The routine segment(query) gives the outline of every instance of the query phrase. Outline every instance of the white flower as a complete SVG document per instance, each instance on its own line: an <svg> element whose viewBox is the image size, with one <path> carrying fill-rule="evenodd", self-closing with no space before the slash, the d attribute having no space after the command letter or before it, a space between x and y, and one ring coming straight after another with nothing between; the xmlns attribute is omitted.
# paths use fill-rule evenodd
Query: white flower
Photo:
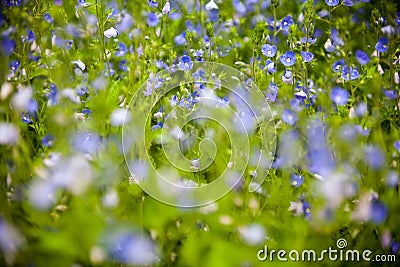
<svg viewBox="0 0 400 267"><path fill-rule="evenodd" d="M103 198L102 203L104 207L112 208L118 205L119 201L118 193L113 189L112 189L105 194Z"/></svg>
<svg viewBox="0 0 400 267"><path fill-rule="evenodd" d="M11 85L11 84L6 82L6 83L3 84L1 88L0 95L0 99L3 100L7 98L9 96L13 89Z"/></svg>
<svg viewBox="0 0 400 267"><path fill-rule="evenodd" d="M6 144L13 145L17 143L19 139L19 130L15 125L8 123L0 123L0 144Z"/></svg>
<svg viewBox="0 0 400 267"><path fill-rule="evenodd" d="M219 8L214 1L215 0L212 0L208 2L205 7L206 7L206 10L219 9Z"/></svg>
<svg viewBox="0 0 400 267"><path fill-rule="evenodd" d="M110 117L111 125L114 126L121 126L125 123L123 122L129 122L131 118L131 116L129 112L127 112L127 109L123 108L119 108L115 110L114 110Z"/></svg>
<svg viewBox="0 0 400 267"><path fill-rule="evenodd" d="M105 31L104 32L105 37L109 38L113 37L114 38L118 36L118 31L113 27L111 27L111 28Z"/></svg>
<svg viewBox="0 0 400 267"><path fill-rule="evenodd" d="M162 10L162 14L164 15L169 14L171 10L170 5L171 4L167 1Z"/></svg>
<svg viewBox="0 0 400 267"><path fill-rule="evenodd" d="M263 226L259 224L256 223L248 225L239 227L238 230L242 239L247 243L250 245L257 245L262 243L266 238L266 232Z"/></svg>
<svg viewBox="0 0 400 267"><path fill-rule="evenodd" d="M13 95L12 102L14 108L18 110L26 110L26 108L28 104L32 98L33 95L32 90L30 87L20 87L17 93Z"/></svg>
<svg viewBox="0 0 400 267"><path fill-rule="evenodd" d="M3 256L7 263L6 265L12 265L12 262L13 263L18 250L23 243L23 241L22 237L17 229L15 229L13 225L10 224L6 221L1 218L0 225L0 252L1 250Z"/></svg>

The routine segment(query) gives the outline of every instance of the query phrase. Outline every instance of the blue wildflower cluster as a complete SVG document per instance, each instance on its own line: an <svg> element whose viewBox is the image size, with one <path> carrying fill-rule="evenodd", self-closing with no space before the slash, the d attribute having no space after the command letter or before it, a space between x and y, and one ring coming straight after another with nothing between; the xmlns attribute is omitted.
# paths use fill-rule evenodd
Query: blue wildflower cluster
<svg viewBox="0 0 400 267"><path fill-rule="evenodd" d="M368 248L376 254L399 257L400 249L399 211L400 135L400 4L393 0L372 1L366 0L154 0L132 1L94 0L55 0L47 1L3 0L0 12L0 143L0 266L199 266L258 266L257 250L266 244L288 250L300 248L333 247L338 237L346 238L352 248ZM220 182L214 179L224 173L228 177L222 184L233 188L232 192L207 206L196 208L178 208L158 203L138 185L156 179L149 174L150 164L170 178L167 182L185 189ZM179 156L190 170L184 170L166 154L169 140L163 139L166 132L179 144ZM227 77L227 73L197 67L204 62L224 64L241 72L242 77ZM220 120L191 119L201 105L212 103L207 112L217 110ZM255 90L254 84L262 91L261 99L251 99L250 103L268 102L270 106L251 107L239 104ZM190 203L196 196L178 192L168 192L160 186L159 191ZM205 148L211 139L218 151L210 164L203 168L203 160L213 157ZM244 173L236 173L233 155L239 155L246 164ZM273 131L252 117L254 109L257 116L269 117ZM138 114L148 111L145 130L137 126ZM236 151L233 140L249 144L249 151ZM268 173L261 184L255 167L260 166ZM151 161L127 160L126 153L133 157L147 155ZM277 150L271 154L261 140L268 140ZM240 81L240 88L225 86L228 80ZM132 107L131 98L140 93L140 101ZM170 91L172 76L181 78ZM145 149L136 149L137 140L143 141ZM133 132L124 132L126 124L132 126ZM180 129L171 122L183 122ZM235 139L226 133L234 129ZM228 117L231 110L238 116Z"/></svg>

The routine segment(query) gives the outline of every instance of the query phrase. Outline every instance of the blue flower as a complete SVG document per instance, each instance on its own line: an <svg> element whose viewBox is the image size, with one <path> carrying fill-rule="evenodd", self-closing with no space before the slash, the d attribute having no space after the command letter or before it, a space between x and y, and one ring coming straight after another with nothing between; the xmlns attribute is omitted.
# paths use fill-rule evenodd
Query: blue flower
<svg viewBox="0 0 400 267"><path fill-rule="evenodd" d="M269 73L271 73L271 74L276 72L276 70L275 63L271 60L267 59L269 60L266 60L266 62L265 66Z"/></svg>
<svg viewBox="0 0 400 267"><path fill-rule="evenodd" d="M280 60L283 65L287 67L292 66L294 65L296 61L296 57L294 52L292 51L287 51L287 52L283 54L280 56Z"/></svg>
<svg viewBox="0 0 400 267"><path fill-rule="evenodd" d="M184 71L188 71L193 67L193 63L190 58L189 56L185 55L183 56L182 56L180 61L178 65L178 67L179 69Z"/></svg>
<svg viewBox="0 0 400 267"><path fill-rule="evenodd" d="M127 52L128 51L126 46L123 42L119 42L121 43L118 43L118 51L114 54L119 57L125 56L125 55Z"/></svg>
<svg viewBox="0 0 400 267"><path fill-rule="evenodd" d="M344 59L340 59L342 60L339 60L333 63L332 68L334 72L340 72L342 68L344 65Z"/></svg>
<svg viewBox="0 0 400 267"><path fill-rule="evenodd" d="M358 117L363 117L368 111L368 107L366 103L363 102L359 104L356 108L355 112Z"/></svg>
<svg viewBox="0 0 400 267"><path fill-rule="evenodd" d="M89 91L88 86L80 86L76 88L76 92L78 96L83 96L89 94Z"/></svg>
<svg viewBox="0 0 400 267"><path fill-rule="evenodd" d="M297 175L293 173L292 173L290 182L291 184L292 185L296 187L301 186L304 182L304 177L301 175Z"/></svg>
<svg viewBox="0 0 400 267"><path fill-rule="evenodd" d="M307 63L312 61L314 58L314 57L313 53L309 52L301 51L301 54L303 61Z"/></svg>
<svg viewBox="0 0 400 267"><path fill-rule="evenodd" d="M380 38L379 38L378 42L377 42L375 47L377 51L383 53L387 51L389 46L389 41L386 37L382 37Z"/></svg>
<svg viewBox="0 0 400 267"><path fill-rule="evenodd" d="M274 57L277 51L277 47L275 45L265 44L264 44L261 49L263 55L267 56L268 57Z"/></svg>
<svg viewBox="0 0 400 267"><path fill-rule="evenodd" d="M45 13L43 17L44 21L46 21L46 22L51 24L52 22L53 24L54 20L50 14L49 13Z"/></svg>
<svg viewBox="0 0 400 267"><path fill-rule="evenodd" d="M294 22L292 18L293 17L289 15L287 16L283 19L281 23L282 27L282 30L286 32L288 32L290 27L290 26L294 24Z"/></svg>
<svg viewBox="0 0 400 267"><path fill-rule="evenodd" d="M244 16L246 14L247 10L246 6L239 0L233 0L233 6L235 10L238 14L240 16Z"/></svg>
<svg viewBox="0 0 400 267"><path fill-rule="evenodd" d="M303 204L303 212L304 216L307 220L311 219L311 208L309 202L308 202L304 200L302 204Z"/></svg>
<svg viewBox="0 0 400 267"><path fill-rule="evenodd" d="M32 114L28 112L22 112L20 115L21 121L27 124L32 123Z"/></svg>
<svg viewBox="0 0 400 267"><path fill-rule="evenodd" d="M400 154L400 140L395 142L394 143L394 147Z"/></svg>
<svg viewBox="0 0 400 267"><path fill-rule="evenodd" d="M186 42L186 31L183 31L182 33L174 37L174 42L178 45L184 45Z"/></svg>
<svg viewBox="0 0 400 267"><path fill-rule="evenodd" d="M293 82L293 75L292 71L291 71L287 69L286 69L283 74L282 76L281 74L282 81L283 81L288 84L292 84Z"/></svg>
<svg viewBox="0 0 400 267"><path fill-rule="evenodd" d="M354 5L354 1L352 0L343 0L343 4L346 6L353 6Z"/></svg>
<svg viewBox="0 0 400 267"><path fill-rule="evenodd" d="M7 0L6 2L7 6L20 6L22 2L22 0Z"/></svg>
<svg viewBox="0 0 400 267"><path fill-rule="evenodd" d="M152 132L153 131L163 128L163 123L162 122L158 122L157 124L151 127Z"/></svg>
<svg viewBox="0 0 400 267"><path fill-rule="evenodd" d="M339 4L339 0L325 0L326 4L329 6L335 6Z"/></svg>
<svg viewBox="0 0 400 267"><path fill-rule="evenodd" d="M356 56L357 61L362 65L365 65L369 63L370 59L368 55L368 54L361 50L357 50L355 54Z"/></svg>
<svg viewBox="0 0 400 267"><path fill-rule="evenodd" d="M342 38L340 38L338 30L336 28L332 28L331 31L331 37L333 41L333 45L334 47L339 46L343 46L344 44L344 42Z"/></svg>
<svg viewBox="0 0 400 267"><path fill-rule="evenodd" d="M350 96L347 90L337 87L336 87L332 89L330 96L331 100L340 106L342 105L346 105Z"/></svg>
<svg viewBox="0 0 400 267"><path fill-rule="evenodd" d="M36 36L33 31L29 30L27 32L27 36L26 41L30 43L34 41L36 38Z"/></svg>
<svg viewBox="0 0 400 267"><path fill-rule="evenodd" d="M400 248L400 244L397 242L393 242L391 245L391 250L393 254L397 254Z"/></svg>
<svg viewBox="0 0 400 267"><path fill-rule="evenodd" d="M370 207L370 219L374 224L378 225L382 223L386 220L388 214L388 210L386 206L381 202L378 200L373 200Z"/></svg>
<svg viewBox="0 0 400 267"><path fill-rule="evenodd" d="M25 108L27 112L32 114L36 114L36 113L38 109L38 105L36 101L37 100L31 99L30 99L27 104Z"/></svg>
<svg viewBox="0 0 400 267"><path fill-rule="evenodd" d="M7 36L2 36L1 41L1 49L2 53L6 56L8 56L12 54L16 46L16 42L12 39L11 39Z"/></svg>
<svg viewBox="0 0 400 267"><path fill-rule="evenodd" d="M55 139L53 135L51 134L47 134L49 135L45 135L42 139L42 145L45 147L51 147L53 144Z"/></svg>
<svg viewBox="0 0 400 267"><path fill-rule="evenodd" d="M119 65L119 69L126 72L127 70L128 72L128 68L126 64L128 62L126 61L128 60L124 59L120 61Z"/></svg>
<svg viewBox="0 0 400 267"><path fill-rule="evenodd" d="M101 143L101 137L95 133L94 132L84 131L80 131L75 134L72 139L72 144L75 149L80 152L85 154L89 154L93 155L94 154L99 150Z"/></svg>
<svg viewBox="0 0 400 267"><path fill-rule="evenodd" d="M356 67L354 70L352 67L346 65L346 66L343 67L341 77L346 81L357 79L359 77L359 73Z"/></svg>
<svg viewBox="0 0 400 267"><path fill-rule="evenodd" d="M71 49L73 44L73 40L65 40L64 47L66 50L70 50Z"/></svg>
<svg viewBox="0 0 400 267"><path fill-rule="evenodd" d="M367 163L371 168L375 169L379 169L384 163L384 155L381 150L381 149L376 146L370 145L368 146L366 146L364 150L366 164Z"/></svg>
<svg viewBox="0 0 400 267"><path fill-rule="evenodd" d="M159 21L159 19L156 13L152 12L151 12L148 14L147 23L150 27L156 27L158 25Z"/></svg>
<svg viewBox="0 0 400 267"><path fill-rule="evenodd" d="M290 110L285 108L282 114L282 120L288 124L293 126L297 121L298 119L297 115Z"/></svg>
<svg viewBox="0 0 400 267"><path fill-rule="evenodd" d="M273 102L275 102L278 94L278 89L279 89L277 85L271 81L270 81L269 85L265 92L265 95L267 100Z"/></svg>
<svg viewBox="0 0 400 267"><path fill-rule="evenodd" d="M90 5L85 1L87 0L78 0L78 5L82 6L83 7L87 7Z"/></svg>
<svg viewBox="0 0 400 267"><path fill-rule="evenodd" d="M397 99L399 95L399 94L398 90L383 90L385 95L387 98L392 100L393 99Z"/></svg>
<svg viewBox="0 0 400 267"><path fill-rule="evenodd" d="M157 8L158 6L158 2L155 0L148 0L148 3L149 7L153 8Z"/></svg>
<svg viewBox="0 0 400 267"><path fill-rule="evenodd" d="M9 63L9 67L12 72L16 73L20 66L20 61L18 60L14 60Z"/></svg>

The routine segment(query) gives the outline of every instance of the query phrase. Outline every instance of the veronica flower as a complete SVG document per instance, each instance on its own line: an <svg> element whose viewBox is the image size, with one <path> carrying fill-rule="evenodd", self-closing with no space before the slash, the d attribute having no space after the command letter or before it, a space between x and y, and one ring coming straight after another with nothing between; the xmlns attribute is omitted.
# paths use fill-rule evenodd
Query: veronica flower
<svg viewBox="0 0 400 267"><path fill-rule="evenodd" d="M49 13L45 13L43 17L44 21L46 21L46 22L51 24L52 22L53 24L54 20L50 14Z"/></svg>
<svg viewBox="0 0 400 267"><path fill-rule="evenodd" d="M277 47L275 45L265 44L261 47L262 54L268 57L273 57L275 56L277 51Z"/></svg>
<svg viewBox="0 0 400 267"><path fill-rule="evenodd" d="M165 15L169 14L171 10L170 4L169 1L167 1L164 6L162 10L162 14Z"/></svg>
<svg viewBox="0 0 400 267"><path fill-rule="evenodd" d="M340 106L342 105L346 105L350 96L347 90L337 87L336 87L332 89L330 96L331 100Z"/></svg>
<svg viewBox="0 0 400 267"><path fill-rule="evenodd" d="M163 123L162 122L158 122L157 124L151 127L152 132L153 131L163 128Z"/></svg>
<svg viewBox="0 0 400 267"><path fill-rule="evenodd" d="M344 59L340 59L342 60L339 60L333 63L332 68L334 72L340 72L342 68L344 65Z"/></svg>
<svg viewBox="0 0 400 267"><path fill-rule="evenodd" d="M359 77L359 73L356 67L354 70L352 67L346 65L346 66L343 67L341 77L346 81L357 79Z"/></svg>
<svg viewBox="0 0 400 267"><path fill-rule="evenodd" d="M378 42L377 42L375 47L377 51L383 53L387 51L389 46L389 41L386 37L382 37L380 38L379 38Z"/></svg>
<svg viewBox="0 0 400 267"><path fill-rule="evenodd" d="M211 10L215 9L219 9L219 8L214 1L215 0L210 0L205 6L206 10L210 11Z"/></svg>
<svg viewBox="0 0 400 267"><path fill-rule="evenodd" d="M118 51L114 54L119 57L125 56L125 55L127 52L128 51L126 46L123 42L119 42L121 43L118 43Z"/></svg>
<svg viewBox="0 0 400 267"><path fill-rule="evenodd" d="M287 67L292 66L294 65L296 61L296 57L294 52L290 51L287 51L287 52L283 54L280 56L280 60L283 65Z"/></svg>
<svg viewBox="0 0 400 267"><path fill-rule="evenodd" d="M158 25L159 21L158 15L155 13L153 12L151 12L148 14L147 23L150 27L156 27Z"/></svg>
<svg viewBox="0 0 400 267"><path fill-rule="evenodd" d="M269 73L271 73L271 74L276 72L275 63L271 60L268 59L266 62L265 66Z"/></svg>
<svg viewBox="0 0 400 267"><path fill-rule="evenodd" d="M158 4L157 0L148 0L148 3L149 7L153 8L157 8L158 6Z"/></svg>
<svg viewBox="0 0 400 267"><path fill-rule="evenodd" d="M286 83L287 84L293 84L293 75L292 71L291 71L287 69L286 69L281 77L282 81Z"/></svg>
<svg viewBox="0 0 400 267"><path fill-rule="evenodd" d="M355 112L358 117L363 117L366 113L367 115L368 109L368 107L366 103L363 102L359 104L356 108Z"/></svg>
<svg viewBox="0 0 400 267"><path fill-rule="evenodd" d="M398 98L399 94L398 90L383 90L385 95L388 99L396 99Z"/></svg>
<svg viewBox="0 0 400 267"><path fill-rule="evenodd" d="M186 31L183 31L182 33L174 37L174 42L178 45L184 45L186 42Z"/></svg>
<svg viewBox="0 0 400 267"><path fill-rule="evenodd" d="M117 37L119 33L118 32L114 27L111 27L111 28L105 31L104 32L104 36L107 38L113 38Z"/></svg>
<svg viewBox="0 0 400 267"><path fill-rule="evenodd" d="M55 139L53 135L51 134L47 134L49 135L45 135L42 139L42 145L45 147L51 147L53 144Z"/></svg>
<svg viewBox="0 0 400 267"><path fill-rule="evenodd" d="M247 11L247 10L246 6L239 0L233 0L233 6L235 10L238 14L241 17L245 15Z"/></svg>
<svg viewBox="0 0 400 267"><path fill-rule="evenodd" d="M13 6L17 6L17 7L21 5L22 1L23 0L7 0L6 2L7 6L11 7Z"/></svg>
<svg viewBox="0 0 400 267"><path fill-rule="evenodd" d="M304 182L304 177L301 175L297 175L293 173L292 173L290 182L291 184L292 185L296 187L301 186Z"/></svg>
<svg viewBox="0 0 400 267"><path fill-rule="evenodd" d="M303 61L307 63L312 61L314 58L314 57L313 53L309 52L301 51L301 54Z"/></svg>
<svg viewBox="0 0 400 267"><path fill-rule="evenodd" d="M290 27L290 26L294 24L294 22L291 15L286 16L284 19L283 19L281 23L282 27L282 29L284 32L288 32Z"/></svg>
<svg viewBox="0 0 400 267"><path fill-rule="evenodd" d="M4 55L7 56L11 55L16 47L16 42L12 39L11 39L6 35L1 37L1 50Z"/></svg>
<svg viewBox="0 0 400 267"><path fill-rule="evenodd" d="M0 122L0 144L4 144L13 145L17 143L18 143L20 136L19 132L19 128L14 125L15 124Z"/></svg>
<svg viewBox="0 0 400 267"><path fill-rule="evenodd" d="M32 43L36 38L36 36L34 32L30 30L28 30L27 33L26 41L29 43Z"/></svg>
<svg viewBox="0 0 400 267"><path fill-rule="evenodd" d="M303 212L305 219L310 220L311 218L311 208L309 202L308 202L304 200L303 201Z"/></svg>
<svg viewBox="0 0 400 267"><path fill-rule="evenodd" d="M400 154L400 140L395 142L394 143L394 147Z"/></svg>
<svg viewBox="0 0 400 267"><path fill-rule="evenodd" d="M268 101L275 102L278 94L278 86L271 81L268 87L265 92L266 98Z"/></svg>
<svg viewBox="0 0 400 267"><path fill-rule="evenodd" d="M282 120L288 124L292 126L296 123L298 119L297 115L288 109L284 109L283 113L282 114Z"/></svg>
<svg viewBox="0 0 400 267"><path fill-rule="evenodd" d="M379 169L384 163L384 155L381 150L381 149L376 146L370 145L368 146L366 146L364 150L366 164L367 163L371 168L375 169Z"/></svg>
<svg viewBox="0 0 400 267"><path fill-rule="evenodd" d="M16 73L20 66L20 61L18 60L14 60L10 62L9 65L9 69L14 73Z"/></svg>
<svg viewBox="0 0 400 267"><path fill-rule="evenodd" d="M373 200L370 206L370 219L374 224L378 225L384 222L386 219L388 215L388 210L387 208L381 201L377 200Z"/></svg>
<svg viewBox="0 0 400 267"><path fill-rule="evenodd" d="M338 0L325 0L326 4L329 6L334 6L338 5L340 1Z"/></svg>
<svg viewBox="0 0 400 267"><path fill-rule="evenodd" d="M357 61L362 65L365 65L369 63L370 59L368 55L368 54L361 50L357 50L355 54L356 56Z"/></svg>
<svg viewBox="0 0 400 267"><path fill-rule="evenodd" d="M69 50L72 48L73 44L73 40L65 40L64 43L64 49Z"/></svg>
<svg viewBox="0 0 400 267"><path fill-rule="evenodd" d="M188 71L193 67L193 63L190 58L189 56L185 55L183 56L182 56L180 61L178 65L178 67L179 69L184 71Z"/></svg>

